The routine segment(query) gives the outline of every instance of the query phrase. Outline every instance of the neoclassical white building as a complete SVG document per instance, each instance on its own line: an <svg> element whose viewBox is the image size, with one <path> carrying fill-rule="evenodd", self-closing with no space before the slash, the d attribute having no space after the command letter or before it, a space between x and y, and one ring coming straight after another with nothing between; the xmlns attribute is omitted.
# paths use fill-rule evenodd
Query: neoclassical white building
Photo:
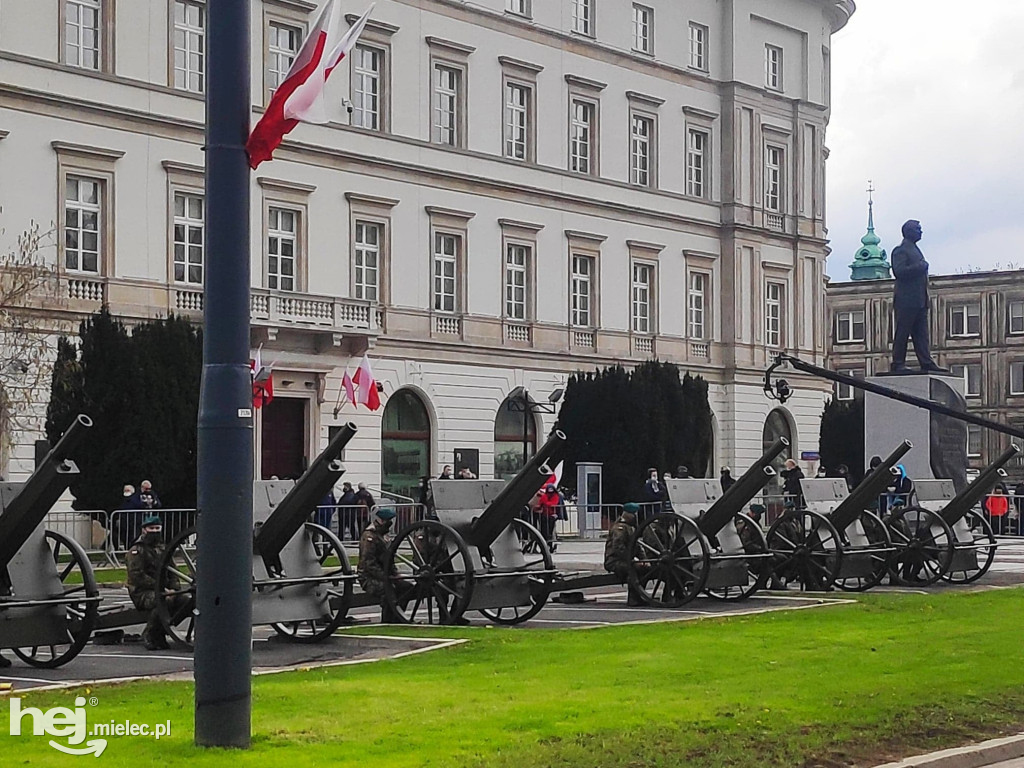
<svg viewBox="0 0 1024 768"><path fill-rule="evenodd" d="M257 416L258 467L264 476L295 471L326 442L332 426L353 419L361 430L345 454L350 476L399 492L446 464L478 461L482 477L506 470L522 449L522 413L507 413L506 397L520 385L541 403L575 371L658 357L708 379L715 418L715 464L743 467L760 454L765 429L790 433L795 452L814 451L827 383L801 382L786 407L775 412L760 387L771 354L782 349L824 363L825 172L831 35L855 12L852 0L380 0L358 47L329 84L336 122L298 127L252 178L252 343L274 367L276 399ZM130 319L180 313L200 320L203 303L203 145L206 9L202 0L0 0L0 203L7 239L31 220L57 223L68 317L84 316L107 302L114 314ZM253 124L318 10L309 0L255 0L251 3ZM341 378L367 352L384 387L382 411L337 407ZM17 434L4 459L4 474L27 470L34 434ZM531 441L551 428L554 415L536 414L527 422ZM350 24L368 0L339 0Z"/></svg>

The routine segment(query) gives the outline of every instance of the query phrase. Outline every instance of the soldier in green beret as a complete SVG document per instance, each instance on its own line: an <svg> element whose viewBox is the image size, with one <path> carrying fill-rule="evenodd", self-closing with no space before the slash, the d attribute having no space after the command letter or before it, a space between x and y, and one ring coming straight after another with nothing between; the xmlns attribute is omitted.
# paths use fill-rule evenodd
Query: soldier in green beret
<svg viewBox="0 0 1024 768"><path fill-rule="evenodd" d="M624 505L623 512L609 530L606 541L604 557L604 566L607 571L613 573L622 581L628 584L627 605L632 606L638 606L644 604L639 591L629 579L632 561L631 542L636 529L637 515L639 508L638 504L630 502Z"/></svg>

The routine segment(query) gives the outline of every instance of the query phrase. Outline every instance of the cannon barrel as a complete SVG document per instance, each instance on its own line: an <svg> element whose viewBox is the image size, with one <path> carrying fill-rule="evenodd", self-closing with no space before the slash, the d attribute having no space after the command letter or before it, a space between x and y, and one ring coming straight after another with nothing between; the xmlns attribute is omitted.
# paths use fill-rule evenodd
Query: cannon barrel
<svg viewBox="0 0 1024 768"><path fill-rule="evenodd" d="M781 436L769 448L706 512L700 519L698 526L703 534L709 537L715 536L759 493L776 474L771 464L779 455L789 447L789 441Z"/></svg>
<svg viewBox="0 0 1024 768"><path fill-rule="evenodd" d="M839 531L843 531L856 520L863 511L875 507L879 496L893 480L893 469L902 457L912 449L913 445L909 440L904 440L879 466L872 470L832 512L829 516L830 520Z"/></svg>
<svg viewBox="0 0 1024 768"><path fill-rule="evenodd" d="M5 568L31 534L43 521L53 505L67 489L73 478L79 474L79 470L71 458L87 434L93 423L87 415L79 414L28 479L4 506L0 515L0 568Z"/></svg>
<svg viewBox="0 0 1024 768"><path fill-rule="evenodd" d="M1003 466L1016 456L1021 451L1016 445L1012 444L1003 453L945 506L940 513L941 517L951 526L960 520L974 505L980 501L1005 474L1002 470Z"/></svg>
<svg viewBox="0 0 1024 768"><path fill-rule="evenodd" d="M553 468L564 456L566 437L560 430L554 430L546 442L518 473L501 490L491 503L471 525L468 543L480 547L490 546L501 533L530 501L536 492L543 487Z"/></svg>
<svg viewBox="0 0 1024 768"><path fill-rule="evenodd" d="M311 513L342 475L345 470L339 459L343 449L357 432L356 426L351 421L342 427L325 449L310 465L287 494L266 519L255 536L255 550L264 557L273 557L280 553L289 540L301 529Z"/></svg>

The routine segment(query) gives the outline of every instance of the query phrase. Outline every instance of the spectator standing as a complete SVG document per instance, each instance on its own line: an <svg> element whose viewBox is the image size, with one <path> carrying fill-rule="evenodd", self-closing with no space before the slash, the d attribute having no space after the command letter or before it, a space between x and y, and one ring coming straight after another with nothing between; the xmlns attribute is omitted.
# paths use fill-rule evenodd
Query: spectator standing
<svg viewBox="0 0 1024 768"><path fill-rule="evenodd" d="M162 508L162 504L157 493L153 490L151 481L147 480L142 480L140 484L139 496L141 504L141 508L150 510Z"/></svg>
<svg viewBox="0 0 1024 768"><path fill-rule="evenodd" d="M430 484L431 478L428 476L422 476L420 483L420 489L419 500L420 508L419 515L423 515L426 519L437 519L434 507L434 501Z"/></svg>
<svg viewBox="0 0 1024 768"><path fill-rule="evenodd" d="M437 479L444 480L449 480L453 479L452 474L452 467L449 465L444 465L443 470Z"/></svg>
<svg viewBox="0 0 1024 768"><path fill-rule="evenodd" d="M123 499L114 517L113 529L114 541L119 549L127 549L138 537L141 530L142 511L141 501L133 485L127 483L123 488Z"/></svg>
<svg viewBox="0 0 1024 768"><path fill-rule="evenodd" d="M330 530L332 518L334 514L337 502L332 488L321 500L317 507L315 515L315 523Z"/></svg>
<svg viewBox="0 0 1024 768"><path fill-rule="evenodd" d="M692 477L688 469L685 465L679 465L676 470L675 478L680 479L688 479Z"/></svg>
<svg viewBox="0 0 1024 768"><path fill-rule="evenodd" d="M985 510L989 518L993 533L997 535L1005 534L1006 528L1005 522L1009 511L1009 499L1000 483L993 488L991 494L986 498L985 505Z"/></svg>
<svg viewBox="0 0 1024 768"><path fill-rule="evenodd" d="M459 471L457 479L476 479L476 476L469 467L463 466Z"/></svg>
<svg viewBox="0 0 1024 768"><path fill-rule="evenodd" d="M337 500L339 510L338 519L339 536L345 541L357 539L360 534L358 509L358 502L351 482L345 481L342 485L342 491Z"/></svg>
<svg viewBox="0 0 1024 768"><path fill-rule="evenodd" d="M643 498L643 503L641 507L641 515L640 522L657 513L661 509L665 492L664 488L658 477L658 473L656 468L653 467L648 470L649 477L644 487Z"/></svg>
<svg viewBox="0 0 1024 768"><path fill-rule="evenodd" d="M914 488L914 484L912 480L908 475L904 465L900 464L896 467L897 472L892 489L888 499L888 504L890 508L898 506L910 506L913 502Z"/></svg>
<svg viewBox="0 0 1024 768"><path fill-rule="evenodd" d="M785 497L785 505L788 507L803 508L803 503L802 490L800 482L804 478L804 474L794 459L790 458L785 461L785 467L780 474L783 479L783 493Z"/></svg>
<svg viewBox="0 0 1024 768"><path fill-rule="evenodd" d="M836 470L837 476L843 478L846 484L848 491L852 491L854 486L854 485L849 468L846 464L839 464Z"/></svg>
<svg viewBox="0 0 1024 768"><path fill-rule="evenodd" d="M375 500L373 496L367 488L365 482L359 482L355 496L356 514L360 531L364 530L369 524L371 511L375 505Z"/></svg>
<svg viewBox="0 0 1024 768"><path fill-rule="evenodd" d="M561 498L555 485L549 483L540 496L539 501L538 517L541 525L540 530L551 551L555 552L556 545L554 532Z"/></svg>
<svg viewBox="0 0 1024 768"><path fill-rule="evenodd" d="M720 482L723 493L727 492L736 482L736 479L731 474L731 468L727 466L721 469L720 474Z"/></svg>

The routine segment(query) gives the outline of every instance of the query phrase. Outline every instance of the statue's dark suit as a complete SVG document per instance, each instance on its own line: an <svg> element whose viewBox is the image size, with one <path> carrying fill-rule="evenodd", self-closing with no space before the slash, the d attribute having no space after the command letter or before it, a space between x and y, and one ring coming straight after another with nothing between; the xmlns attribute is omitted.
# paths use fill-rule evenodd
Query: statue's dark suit
<svg viewBox="0 0 1024 768"><path fill-rule="evenodd" d="M892 366L896 369L905 366L908 338L913 338L915 354L922 369L934 368L935 364L930 354L928 322L928 265L916 243L906 238L892 251L892 267L895 278L894 302L895 320Z"/></svg>

